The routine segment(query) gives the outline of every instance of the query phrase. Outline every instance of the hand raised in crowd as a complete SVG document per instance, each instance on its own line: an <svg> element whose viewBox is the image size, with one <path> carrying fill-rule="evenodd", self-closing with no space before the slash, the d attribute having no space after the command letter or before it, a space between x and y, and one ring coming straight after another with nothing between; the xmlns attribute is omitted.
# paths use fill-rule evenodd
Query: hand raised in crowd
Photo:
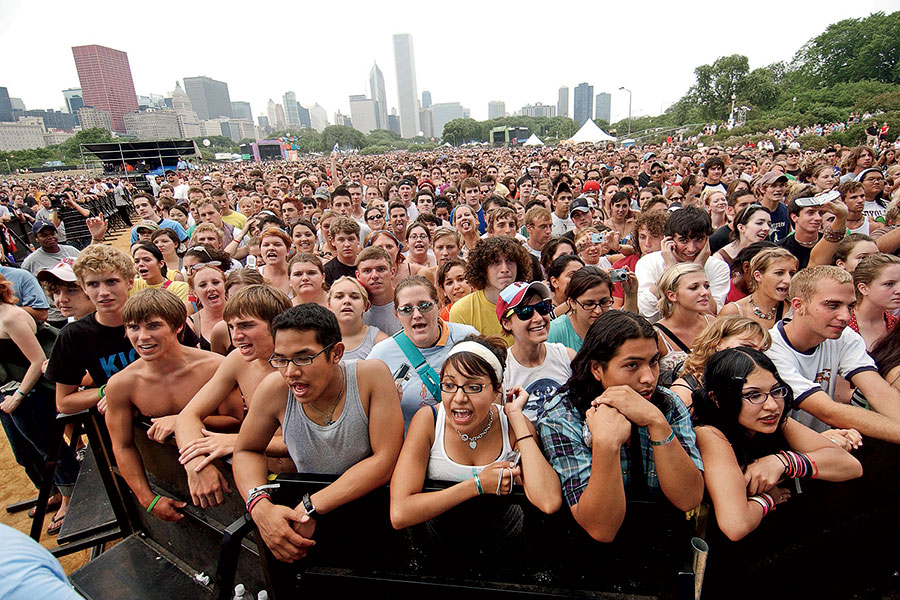
<svg viewBox="0 0 900 600"><path fill-rule="evenodd" d="M151 418L152 426L148 429L147 436L156 441L162 443L166 441L175 431L175 425L178 415L168 415L163 417Z"/></svg>
<svg viewBox="0 0 900 600"><path fill-rule="evenodd" d="M165 496L161 496L150 511L152 515L162 520L172 522L177 522L184 518L184 514L179 511L186 506L185 502L175 500Z"/></svg>
<svg viewBox="0 0 900 600"><path fill-rule="evenodd" d="M633 271L629 270L627 272L627 279L621 282L622 288L626 296L637 294L639 287L639 283L638 279L636 275Z"/></svg>
<svg viewBox="0 0 900 600"><path fill-rule="evenodd" d="M93 241L102 241L105 237L108 227L106 220L102 215L88 217L85 221Z"/></svg>
<svg viewBox="0 0 900 600"><path fill-rule="evenodd" d="M507 416L517 412L521 413L526 405L529 397L529 394L520 386L515 386L506 392L504 407L504 411Z"/></svg>
<svg viewBox="0 0 900 600"><path fill-rule="evenodd" d="M206 455L194 468L194 472L198 472L217 458L233 454L234 445L237 439L237 434L218 433L209 431L205 429L201 429L203 436L188 443L180 450L179 462L183 465L200 456Z"/></svg>
<svg viewBox="0 0 900 600"><path fill-rule="evenodd" d="M755 495L763 492L767 492L773 488L784 478L785 470L785 465L776 455L767 455L756 460L745 468L744 476L747 486L748 495Z"/></svg>
<svg viewBox="0 0 900 600"><path fill-rule="evenodd" d="M863 443L862 435L855 429L829 429L820 433L832 442L848 452L859 448Z"/></svg>

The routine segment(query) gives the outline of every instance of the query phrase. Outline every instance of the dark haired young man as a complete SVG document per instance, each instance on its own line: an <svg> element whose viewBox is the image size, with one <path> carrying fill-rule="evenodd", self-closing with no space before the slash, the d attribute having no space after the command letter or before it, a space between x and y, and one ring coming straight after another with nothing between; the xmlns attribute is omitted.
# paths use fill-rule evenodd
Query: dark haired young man
<svg viewBox="0 0 900 600"><path fill-rule="evenodd" d="M639 282L638 303L641 314L653 321L658 317L658 298L653 291L659 278L668 267L678 263L694 263L704 266L710 286L710 292L716 302L717 310L723 306L730 287L730 267L720 259L710 257L708 238L712 231L709 215L702 209L695 207L687 207L676 211L668 218L665 227L661 250L643 255L635 266L635 272Z"/></svg>
<svg viewBox="0 0 900 600"><path fill-rule="evenodd" d="M390 372L385 364L377 360L342 362L344 348L337 319L329 310L315 304L305 304L288 309L272 322L275 345L270 363L280 372L267 376L257 389L254 402L243 424L234 450L233 467L236 484L265 543L279 560L292 561L304 557L312 544L317 518L388 483L400 450L403 434L403 418ZM302 503L295 508L273 504L263 486L268 484L265 451L279 425L289 453L299 472L339 476L334 482L318 492L304 496Z"/></svg>
<svg viewBox="0 0 900 600"><path fill-rule="evenodd" d="M178 236L180 241L187 241L188 235L180 223L169 219L161 218L157 209L156 200L148 194L142 193L134 194L133 201L134 208L141 220L149 220L157 224L160 229L165 228L172 229ZM130 243L132 244L138 241L137 225L131 231Z"/></svg>
<svg viewBox="0 0 900 600"><path fill-rule="evenodd" d="M706 160L702 169L702 173L705 177L703 187L704 191L711 188L719 190L723 193L727 193L726 186L721 182L721 178L724 172L725 164L723 160L717 156L712 156Z"/></svg>

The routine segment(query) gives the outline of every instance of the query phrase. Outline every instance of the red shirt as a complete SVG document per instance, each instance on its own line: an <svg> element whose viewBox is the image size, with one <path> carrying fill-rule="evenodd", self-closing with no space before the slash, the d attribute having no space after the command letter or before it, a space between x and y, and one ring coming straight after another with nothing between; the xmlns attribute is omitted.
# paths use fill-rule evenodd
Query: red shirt
<svg viewBox="0 0 900 600"><path fill-rule="evenodd" d="M634 253L623 258L613 264L613 268L617 269L622 268L628 268L629 271L633 272L637 262L641 257L641 255ZM617 282L613 284L612 297L624 298L624 291L621 282Z"/></svg>
<svg viewBox="0 0 900 600"><path fill-rule="evenodd" d="M900 319L892 314L885 312L884 317L887 332L892 331ZM855 314L853 311L848 326L857 333L859 333L859 328Z"/></svg>

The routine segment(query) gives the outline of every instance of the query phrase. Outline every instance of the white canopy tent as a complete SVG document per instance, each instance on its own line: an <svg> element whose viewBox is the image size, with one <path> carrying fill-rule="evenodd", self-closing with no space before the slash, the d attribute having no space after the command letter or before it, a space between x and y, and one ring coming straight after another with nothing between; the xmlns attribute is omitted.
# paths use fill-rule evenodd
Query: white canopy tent
<svg viewBox="0 0 900 600"><path fill-rule="evenodd" d="M585 143L591 143L611 141L616 141L615 137L611 136L605 132L589 118L576 133L567 142L572 144Z"/></svg>
<svg viewBox="0 0 900 600"><path fill-rule="evenodd" d="M523 146L543 146L544 142L534 133L523 143Z"/></svg>

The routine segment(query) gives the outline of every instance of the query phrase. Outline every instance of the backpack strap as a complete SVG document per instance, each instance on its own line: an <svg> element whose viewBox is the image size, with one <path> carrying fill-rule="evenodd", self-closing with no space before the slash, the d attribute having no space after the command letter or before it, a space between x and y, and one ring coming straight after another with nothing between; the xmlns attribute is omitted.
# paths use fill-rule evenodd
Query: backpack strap
<svg viewBox="0 0 900 600"><path fill-rule="evenodd" d="M402 330L392 336L407 359L416 371L423 383L432 395L436 402L440 400L439 376L423 356L421 352L411 341Z"/></svg>
<svg viewBox="0 0 900 600"><path fill-rule="evenodd" d="M690 353L691 349L667 327L657 322L653 325L661 331L682 350L685 352Z"/></svg>

